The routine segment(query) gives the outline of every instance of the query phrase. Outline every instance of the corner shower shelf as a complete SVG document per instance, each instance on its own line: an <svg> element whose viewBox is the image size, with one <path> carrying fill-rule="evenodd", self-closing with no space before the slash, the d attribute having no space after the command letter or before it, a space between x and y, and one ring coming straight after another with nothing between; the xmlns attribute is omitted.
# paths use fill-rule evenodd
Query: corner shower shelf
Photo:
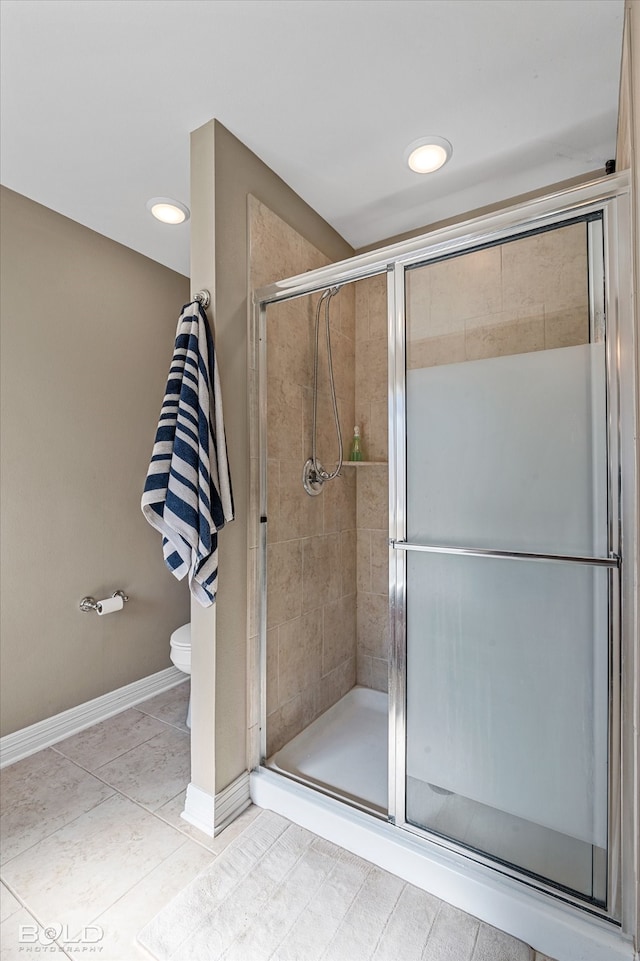
<svg viewBox="0 0 640 961"><path fill-rule="evenodd" d="M348 461L344 460L342 466L345 467L356 467L388 465L388 461Z"/></svg>

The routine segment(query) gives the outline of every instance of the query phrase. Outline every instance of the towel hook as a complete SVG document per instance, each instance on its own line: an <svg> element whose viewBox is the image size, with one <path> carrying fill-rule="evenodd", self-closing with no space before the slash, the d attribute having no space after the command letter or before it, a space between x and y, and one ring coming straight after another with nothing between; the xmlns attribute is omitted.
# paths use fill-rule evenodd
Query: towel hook
<svg viewBox="0 0 640 961"><path fill-rule="evenodd" d="M209 290L203 289L194 294L193 300L198 302L206 311L209 305L211 300Z"/></svg>

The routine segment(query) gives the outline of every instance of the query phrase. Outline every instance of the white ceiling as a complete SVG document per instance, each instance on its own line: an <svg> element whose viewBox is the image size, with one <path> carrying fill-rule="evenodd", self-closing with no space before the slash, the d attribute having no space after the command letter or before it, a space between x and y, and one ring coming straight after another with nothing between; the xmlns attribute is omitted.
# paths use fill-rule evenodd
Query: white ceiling
<svg viewBox="0 0 640 961"><path fill-rule="evenodd" d="M9 187L185 274L189 273L188 226L168 227L155 222L144 206L151 196L171 196L189 204L189 133L215 116L271 167L355 247L597 168L614 155L623 9L623 0L246 0L1 0L2 40L2 182ZM432 132L453 142L453 160L437 174L419 176L403 166L403 150L410 141Z"/></svg>

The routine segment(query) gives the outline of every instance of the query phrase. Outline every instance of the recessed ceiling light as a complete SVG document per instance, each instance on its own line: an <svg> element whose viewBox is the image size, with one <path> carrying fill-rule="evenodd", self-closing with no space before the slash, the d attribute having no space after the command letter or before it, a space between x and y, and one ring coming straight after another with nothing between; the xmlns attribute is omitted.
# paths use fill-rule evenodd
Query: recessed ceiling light
<svg viewBox="0 0 640 961"><path fill-rule="evenodd" d="M412 171L419 173L429 173L438 170L450 159L453 149L450 141L438 136L430 135L414 141L407 147L404 153L404 159Z"/></svg>
<svg viewBox="0 0 640 961"><path fill-rule="evenodd" d="M179 224L190 218L190 210L183 204L170 198L162 197L157 197L149 200L146 204L147 208L156 219L168 224Z"/></svg>

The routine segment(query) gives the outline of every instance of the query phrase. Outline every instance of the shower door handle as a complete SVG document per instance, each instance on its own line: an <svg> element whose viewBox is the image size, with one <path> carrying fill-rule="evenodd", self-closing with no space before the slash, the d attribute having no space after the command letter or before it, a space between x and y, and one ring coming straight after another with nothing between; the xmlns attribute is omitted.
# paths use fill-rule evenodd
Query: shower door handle
<svg viewBox="0 0 640 961"><path fill-rule="evenodd" d="M574 563L592 566L615 568L619 568L621 564L621 559L619 555L612 552L608 558L531 552L491 550L482 548L460 547L410 543L391 539L390 544L394 549L408 551L412 551L502 559L564 563Z"/></svg>

